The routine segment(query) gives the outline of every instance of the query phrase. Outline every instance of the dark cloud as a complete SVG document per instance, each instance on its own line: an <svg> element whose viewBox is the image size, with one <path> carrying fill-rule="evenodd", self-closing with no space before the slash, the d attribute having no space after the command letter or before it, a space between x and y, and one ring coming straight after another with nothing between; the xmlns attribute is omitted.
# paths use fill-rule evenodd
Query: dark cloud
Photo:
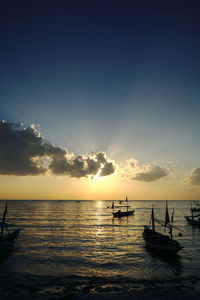
<svg viewBox="0 0 200 300"><path fill-rule="evenodd" d="M142 171L137 173L136 174L132 179L135 180L147 182L151 182L159 179L166 176L170 173L170 170L168 168L161 166L149 166L149 167Z"/></svg>
<svg viewBox="0 0 200 300"><path fill-rule="evenodd" d="M54 145L48 142L44 142L43 146L44 148L45 154L50 156L55 155L63 155L67 154L67 153L66 149L65 149L61 147L57 147Z"/></svg>
<svg viewBox="0 0 200 300"><path fill-rule="evenodd" d="M188 175L187 177L186 175L186 181L188 184L195 185L200 185L200 167L196 168L194 168Z"/></svg>
<svg viewBox="0 0 200 300"><path fill-rule="evenodd" d="M49 167L51 169L52 173L60 175L64 175L64 174L79 178L82 177L95 176L100 170L100 176L107 176L113 173L114 173L114 166L112 162L108 162L106 158L106 154L103 152L98 152L100 153L93 154L90 156L80 155L74 158L73 156L63 155L53 155L52 161Z"/></svg>
<svg viewBox="0 0 200 300"><path fill-rule="evenodd" d="M38 131L32 126L26 128L22 128L20 124L5 123L4 121L1 121L0 126L0 173L10 175L36 175L46 172L42 164L39 160L44 154L44 149L42 145L42 139Z"/></svg>
<svg viewBox="0 0 200 300"><path fill-rule="evenodd" d="M71 154L69 155L66 149L54 145L46 141L41 137L39 131L33 125L23 129L22 124L8 123L2 121L0 124L0 174L9 175L36 175L43 174L49 170L54 174L59 175L67 175L78 178L83 177L94 176L99 172L101 176L106 176L114 173L114 166L112 162L108 162L104 152L95 153L89 156L81 155L75 157ZM48 163L44 164L44 159L47 159Z"/></svg>
<svg viewBox="0 0 200 300"><path fill-rule="evenodd" d="M112 162L108 163L110 162L106 162L104 165L104 166L101 170L101 171L99 175L102 176L107 176L113 173L114 173L114 167Z"/></svg>

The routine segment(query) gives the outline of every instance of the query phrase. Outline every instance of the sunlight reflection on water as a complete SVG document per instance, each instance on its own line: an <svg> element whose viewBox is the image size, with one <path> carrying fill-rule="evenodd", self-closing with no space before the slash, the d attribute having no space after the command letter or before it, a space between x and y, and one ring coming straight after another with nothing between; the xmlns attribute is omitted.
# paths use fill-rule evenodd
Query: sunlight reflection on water
<svg viewBox="0 0 200 300"><path fill-rule="evenodd" d="M155 213L157 217L164 218L165 202L159 201L130 201L130 203L135 209L135 215L119 219L113 219L111 210L106 207L111 205L111 201L9 201L8 206L8 222L15 223L23 229L17 245L17 250L9 258L1 269L2 274L7 274L11 271L33 274L46 275L52 274L57 275L67 275L74 274L78 275L119 276L133 277L137 279L146 279L153 278L165 279L174 276L175 278L187 276L198 273L200 264L199 253L200 231L187 226L184 219L184 215L190 207L187 201L169 201L169 209L175 208L175 221L176 225L184 230L184 234L181 241L185 248L180 253L174 262L154 255L145 249L142 237L143 225L149 223L150 212L153 202L155 209ZM0 201L0 207L2 212L5 201Z"/></svg>

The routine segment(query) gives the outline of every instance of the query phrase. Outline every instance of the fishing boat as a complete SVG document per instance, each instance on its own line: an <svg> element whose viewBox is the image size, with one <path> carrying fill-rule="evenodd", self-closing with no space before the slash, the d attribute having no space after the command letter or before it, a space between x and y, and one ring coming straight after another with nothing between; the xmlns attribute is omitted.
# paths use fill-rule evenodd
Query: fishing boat
<svg viewBox="0 0 200 300"><path fill-rule="evenodd" d="M200 201L198 200L194 200L191 205L191 211L194 212L200 212Z"/></svg>
<svg viewBox="0 0 200 300"><path fill-rule="evenodd" d="M196 227L200 227L200 214L196 215L188 216L185 216L185 218L189 225L195 226Z"/></svg>
<svg viewBox="0 0 200 300"><path fill-rule="evenodd" d="M184 247L177 241L173 239L173 235L172 234L173 228L180 230L176 226L172 225L174 217L174 209L173 211L171 219L171 223L169 216L167 202L166 204L165 221L162 221L154 217L154 208L152 208L151 216L149 224L144 226L143 237L145 241L147 248L148 246L151 250L158 251L161 253L169 253L174 254L176 253ZM169 229L169 235L167 235L157 232L155 227L155 223L157 223L162 226ZM178 236L182 236L181 232Z"/></svg>
<svg viewBox="0 0 200 300"><path fill-rule="evenodd" d="M17 229L11 232L10 232L9 228L13 226L5 222L7 211L7 203L6 203L2 219L2 222L0 222L0 227L1 231L0 238L0 254L1 256L6 254L13 249L21 229Z"/></svg>
<svg viewBox="0 0 200 300"><path fill-rule="evenodd" d="M196 203L195 202L196 206L192 205L194 204L192 202L190 210L191 211L191 215L189 216L185 216L185 218L189 225L195 226L196 227L200 227L200 212L199 214L200 210L199 203L198 204Z"/></svg>
<svg viewBox="0 0 200 300"><path fill-rule="evenodd" d="M128 209L132 206L128 205L128 200L127 196L125 202L126 202L125 206L123 203L124 201L122 200L119 201L119 205L115 206L113 201L111 208L113 209L112 215L113 214L114 217L120 218L126 216L132 215L133 214L135 210L134 209L130 210ZM114 210L118 209L117 210L117 211Z"/></svg>

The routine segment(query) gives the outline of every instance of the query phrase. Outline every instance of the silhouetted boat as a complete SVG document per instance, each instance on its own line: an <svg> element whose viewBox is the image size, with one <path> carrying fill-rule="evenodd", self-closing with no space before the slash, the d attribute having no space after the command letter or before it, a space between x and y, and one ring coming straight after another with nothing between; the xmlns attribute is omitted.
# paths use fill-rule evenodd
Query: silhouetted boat
<svg viewBox="0 0 200 300"><path fill-rule="evenodd" d="M115 206L113 201L112 206L113 211L112 213L114 217L120 218L124 216L128 216L133 214L135 210L134 209L130 210L128 209L132 206L128 205L128 199L126 196L126 205L123 205L123 202L125 201L120 200L119 203L120 205ZM126 210L120 210L123 209L126 208ZM118 209L116 212L115 209Z"/></svg>
<svg viewBox="0 0 200 300"><path fill-rule="evenodd" d="M197 212L200 212L199 201L195 201L195 205L194 207L192 202L190 210L191 212L191 216L185 216L186 221L187 219L188 224L196 227L200 227L200 214Z"/></svg>
<svg viewBox="0 0 200 300"><path fill-rule="evenodd" d="M2 221L0 224L1 233L0 236L0 254L1 256L6 254L11 250L12 250L14 246L19 234L21 230L22 229L17 229L11 232L9 232L9 227L13 226L6 223L5 224L5 220L7 212L7 203L6 203L2 219ZM8 232L6 233L5 234L5 229Z"/></svg>
<svg viewBox="0 0 200 300"><path fill-rule="evenodd" d="M193 216L195 215L192 216L185 216L186 221L187 219L188 224L196 227L200 227L200 214L198 215Z"/></svg>
<svg viewBox="0 0 200 300"><path fill-rule="evenodd" d="M168 207L166 203L166 205L165 222L162 221L154 217L154 208L152 208L152 211L149 226L147 225L144 226L143 237L145 241L147 247L148 247L152 250L159 251L164 253L168 252L169 253L175 254L176 253L184 247L177 241L173 239L172 232L173 228L179 229L177 227L173 226L170 222L168 211ZM156 231L155 228L155 223L157 223L169 229L169 235L165 235ZM174 210L173 212L171 222L173 222ZM182 235L181 233L180 236Z"/></svg>
<svg viewBox="0 0 200 300"><path fill-rule="evenodd" d="M200 212L200 201L198 200L194 200L191 207L191 211L196 212Z"/></svg>

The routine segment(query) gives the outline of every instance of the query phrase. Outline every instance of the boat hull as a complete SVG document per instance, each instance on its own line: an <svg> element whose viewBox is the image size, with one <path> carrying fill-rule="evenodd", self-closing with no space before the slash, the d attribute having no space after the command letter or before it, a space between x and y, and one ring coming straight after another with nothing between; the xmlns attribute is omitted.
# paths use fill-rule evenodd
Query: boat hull
<svg viewBox="0 0 200 300"><path fill-rule="evenodd" d="M160 233L156 232L151 229L146 228L143 232L143 237L145 241L147 248L148 246L151 250L158 251L165 253L170 253L174 254L181 250L184 247L182 246L181 246L179 242L172 239L167 236Z"/></svg>
<svg viewBox="0 0 200 300"><path fill-rule="evenodd" d="M194 212L200 212L200 208L192 208L191 211Z"/></svg>
<svg viewBox="0 0 200 300"><path fill-rule="evenodd" d="M120 218L126 216L132 215L134 212L134 210L130 210L132 211L123 211L125 212L120 211L114 212L112 213L114 217Z"/></svg>
<svg viewBox="0 0 200 300"><path fill-rule="evenodd" d="M16 230L11 233L9 233L0 238L0 254L1 256L6 254L13 249L18 237L19 233L20 233L20 229L18 229Z"/></svg>
<svg viewBox="0 0 200 300"><path fill-rule="evenodd" d="M199 219L197 220L190 218L192 217L186 216L185 217L186 221L187 219L188 224L196 227L200 227L200 220Z"/></svg>

